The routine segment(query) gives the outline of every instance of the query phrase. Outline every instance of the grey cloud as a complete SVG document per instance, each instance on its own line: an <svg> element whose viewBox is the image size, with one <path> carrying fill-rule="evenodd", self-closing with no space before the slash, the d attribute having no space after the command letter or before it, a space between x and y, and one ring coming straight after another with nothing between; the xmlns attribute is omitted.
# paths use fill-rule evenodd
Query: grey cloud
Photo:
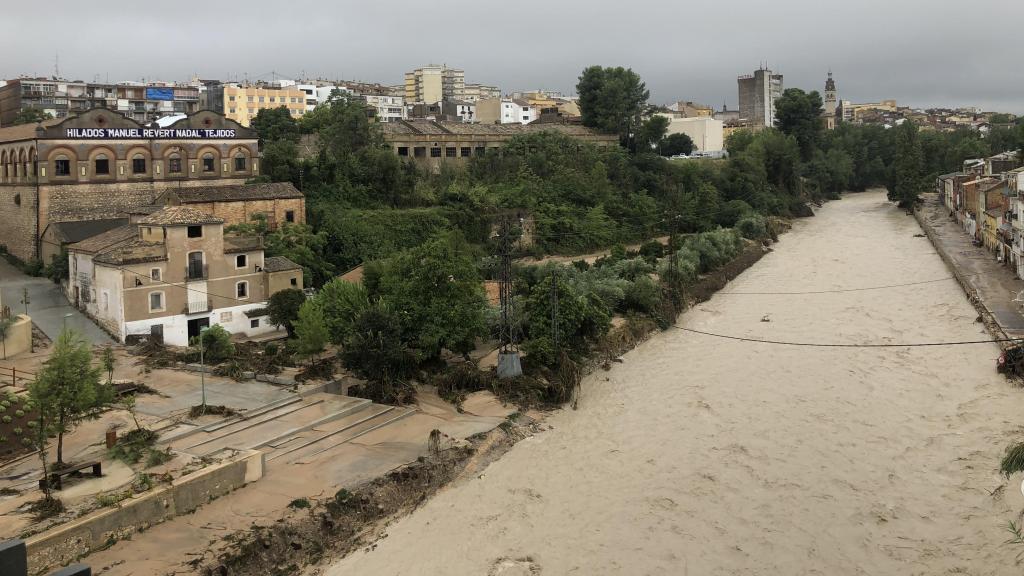
<svg viewBox="0 0 1024 576"><path fill-rule="evenodd" d="M1021 44L1010 32L1024 17L1024 2L1009 0L976 0L968 5L948 0L867 0L840 2L800 0L709 2L642 0L623 2L569 0L548 4L457 0L368 2L364 1L252 0L242 3L212 2L186 6L172 14L143 10L82 9L82 3L59 0L49 3L45 19L30 2L6 3L0 25L0 77L53 74L54 55L59 52L62 76L85 80L186 79L195 73L204 78L269 78L272 72L288 78L302 74L400 84L405 71L434 61L465 69L467 81L496 84L504 90L544 88L571 92L581 68L593 64L631 66L644 77L656 102L690 99L718 106L736 103L736 76L753 70L763 61L786 76L786 86L821 90L827 70L833 69L842 98L860 102L891 98L914 106L967 105L1024 113L1024 74L1020 74Z"/></svg>

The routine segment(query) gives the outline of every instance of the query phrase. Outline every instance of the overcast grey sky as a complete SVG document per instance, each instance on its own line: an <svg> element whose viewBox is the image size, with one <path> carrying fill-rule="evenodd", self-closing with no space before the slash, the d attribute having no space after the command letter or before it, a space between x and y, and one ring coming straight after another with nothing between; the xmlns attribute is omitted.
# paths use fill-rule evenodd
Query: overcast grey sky
<svg viewBox="0 0 1024 576"><path fill-rule="evenodd" d="M59 53L61 76L84 80L184 80L197 73L201 78L270 79L272 71L283 77L309 75L399 84L407 70L433 62L465 69L467 81L499 85L504 92L540 88L571 92L581 69L591 64L632 66L646 81L655 103L666 103L681 99L734 107L737 99L736 76L756 69L762 61L785 76L785 86L822 90L827 70L833 69L841 98L861 102L890 98L918 107L971 105L1024 114L1024 45L1018 33L1024 20L1023 0L847 0L839 3L816 0L734 0L730 2L561 0L554 2L492 2L485 0L385 1L248 0L244 2L150 3L105 6L66 0L50 0L44 12L33 2L5 2L0 17L0 78L54 74L54 56Z"/></svg>

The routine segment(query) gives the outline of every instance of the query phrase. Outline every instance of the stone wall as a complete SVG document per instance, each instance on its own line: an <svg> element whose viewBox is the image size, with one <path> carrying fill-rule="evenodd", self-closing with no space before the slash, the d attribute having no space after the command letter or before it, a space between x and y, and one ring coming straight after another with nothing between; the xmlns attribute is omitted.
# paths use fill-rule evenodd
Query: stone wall
<svg viewBox="0 0 1024 576"><path fill-rule="evenodd" d="M9 327L6 337L3 341L0 351L5 359L30 350L32 342L32 322L29 316L22 314L14 317L14 323Z"/></svg>
<svg viewBox="0 0 1024 576"><path fill-rule="evenodd" d="M179 515L192 512L200 506L262 477L264 462L264 453L256 451L249 451L234 460L210 466L176 480L169 486L159 487L87 516L62 525L26 541L30 574L40 574L53 567L66 564L126 537Z"/></svg>
<svg viewBox="0 0 1024 576"><path fill-rule="evenodd" d="M35 241L38 232L36 226L37 211L36 206L36 191L34 186L0 186L0 212L4 221L0 227L0 246L6 247L7 251L25 262L36 258Z"/></svg>
<svg viewBox="0 0 1024 576"><path fill-rule="evenodd" d="M305 216L304 199L300 198L283 199L209 202L205 203L193 203L187 204L188 207L205 213L212 214L224 220L226 225L250 222L253 215L258 214L268 215L268 223L279 225L286 223L286 212L292 211L295 223L305 223Z"/></svg>

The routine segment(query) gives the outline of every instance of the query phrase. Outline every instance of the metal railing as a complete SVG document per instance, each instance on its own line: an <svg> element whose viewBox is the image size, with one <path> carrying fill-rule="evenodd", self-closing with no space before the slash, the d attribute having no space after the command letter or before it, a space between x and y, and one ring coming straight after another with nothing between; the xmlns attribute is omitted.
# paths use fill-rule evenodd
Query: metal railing
<svg viewBox="0 0 1024 576"><path fill-rule="evenodd" d="M185 274L185 281L200 281L207 280L209 276L208 264L198 265L193 265L191 264L186 267Z"/></svg>

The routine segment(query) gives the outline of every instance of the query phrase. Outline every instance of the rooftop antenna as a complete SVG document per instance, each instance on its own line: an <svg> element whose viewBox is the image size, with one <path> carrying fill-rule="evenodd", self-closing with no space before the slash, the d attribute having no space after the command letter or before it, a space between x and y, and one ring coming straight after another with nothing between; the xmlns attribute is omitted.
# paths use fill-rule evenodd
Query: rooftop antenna
<svg viewBox="0 0 1024 576"><path fill-rule="evenodd" d="M59 52L55 52L54 78L57 79L61 78L60 77L59 66Z"/></svg>

